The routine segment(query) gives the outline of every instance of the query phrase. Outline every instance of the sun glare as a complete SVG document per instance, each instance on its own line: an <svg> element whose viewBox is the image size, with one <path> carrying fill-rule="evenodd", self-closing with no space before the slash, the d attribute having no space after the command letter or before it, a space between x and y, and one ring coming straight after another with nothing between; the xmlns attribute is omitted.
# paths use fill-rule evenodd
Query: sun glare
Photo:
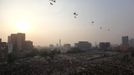
<svg viewBox="0 0 134 75"><path fill-rule="evenodd" d="M30 28L30 24L26 22L17 22L16 25L18 31L21 32L28 32Z"/></svg>

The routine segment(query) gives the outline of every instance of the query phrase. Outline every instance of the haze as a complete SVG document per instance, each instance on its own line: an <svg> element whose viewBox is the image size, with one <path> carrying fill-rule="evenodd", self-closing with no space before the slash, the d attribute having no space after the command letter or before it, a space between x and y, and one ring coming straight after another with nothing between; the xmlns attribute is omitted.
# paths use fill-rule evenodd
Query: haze
<svg viewBox="0 0 134 75"><path fill-rule="evenodd" d="M50 5L49 0L0 0L0 38L1 38L5 41L7 41L7 36L11 34L12 33L22 32L26 33L26 37L34 42L35 45L39 45L44 46L51 44L57 44L59 39L62 39L62 43L74 43L80 40L83 40L88 41L92 43L103 41L108 41L114 44L120 44L121 38L123 36L127 35L131 37L132 38L134 38L134 14L134 0L58 0L53 4L55 5ZM29 28L28 29L23 31L24 30L18 29L16 25L18 22L22 22L28 24ZM80 15L75 19L73 13L76 12ZM96 22L93 24L90 22L92 21ZM102 27L102 30L99 28ZM110 31L107 30L110 29Z"/></svg>

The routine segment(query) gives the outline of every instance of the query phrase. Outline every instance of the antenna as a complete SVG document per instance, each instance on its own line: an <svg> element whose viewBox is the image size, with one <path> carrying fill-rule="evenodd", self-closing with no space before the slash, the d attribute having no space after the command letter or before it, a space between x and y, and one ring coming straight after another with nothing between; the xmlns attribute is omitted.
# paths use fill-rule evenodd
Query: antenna
<svg viewBox="0 0 134 75"><path fill-rule="evenodd" d="M59 39L59 46L61 46L61 39Z"/></svg>
<svg viewBox="0 0 134 75"><path fill-rule="evenodd" d="M61 39L59 39L59 48L61 51L61 45L62 47L61 40Z"/></svg>

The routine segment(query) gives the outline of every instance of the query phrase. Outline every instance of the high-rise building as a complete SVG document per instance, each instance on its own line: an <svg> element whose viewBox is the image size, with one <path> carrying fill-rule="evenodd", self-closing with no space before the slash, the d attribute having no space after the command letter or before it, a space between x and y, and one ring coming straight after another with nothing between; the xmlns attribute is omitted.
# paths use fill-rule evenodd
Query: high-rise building
<svg viewBox="0 0 134 75"><path fill-rule="evenodd" d="M122 39L122 45L120 46L120 50L123 51L128 51L129 45L129 40L128 36L123 36Z"/></svg>
<svg viewBox="0 0 134 75"><path fill-rule="evenodd" d="M7 56L8 54L8 50L7 43L6 42L2 42L0 39L0 62L2 62L6 61Z"/></svg>
<svg viewBox="0 0 134 75"><path fill-rule="evenodd" d="M25 34L23 33L18 33L17 36L17 49L19 50L23 50L25 46Z"/></svg>
<svg viewBox="0 0 134 75"><path fill-rule="evenodd" d="M31 41L26 41L25 38L25 34L23 33L19 33L15 34L11 34L11 36L8 36L8 47L9 53L14 52L14 53L23 52L24 50L28 50L33 48L33 42Z"/></svg>
<svg viewBox="0 0 134 75"><path fill-rule="evenodd" d="M8 36L8 47L10 51L15 50L15 51L18 50L22 50L24 46L25 40L25 34L23 33L19 33L15 34L11 34L11 36Z"/></svg>
<svg viewBox="0 0 134 75"><path fill-rule="evenodd" d="M13 52L14 49L14 53L17 49L17 34L11 34L11 36L8 36L8 47L9 53Z"/></svg>
<svg viewBox="0 0 134 75"><path fill-rule="evenodd" d="M122 39L122 45L129 45L129 40L128 36L123 36Z"/></svg>
<svg viewBox="0 0 134 75"><path fill-rule="evenodd" d="M129 42L130 47L133 47L134 49L134 39L131 39Z"/></svg>
<svg viewBox="0 0 134 75"><path fill-rule="evenodd" d="M8 53L14 52L13 51L13 42L11 40L11 36L8 36Z"/></svg>

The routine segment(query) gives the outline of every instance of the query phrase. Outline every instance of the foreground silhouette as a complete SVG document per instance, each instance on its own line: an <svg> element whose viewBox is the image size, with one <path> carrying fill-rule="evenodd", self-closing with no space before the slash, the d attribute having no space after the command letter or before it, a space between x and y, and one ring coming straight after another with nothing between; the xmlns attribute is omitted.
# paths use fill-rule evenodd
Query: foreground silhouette
<svg viewBox="0 0 134 75"><path fill-rule="evenodd" d="M100 57L89 59L90 56L92 56L88 53L72 53L62 54L56 53L48 54L46 53L45 55L41 54L40 56L26 57L28 58L19 59L11 63L5 64L0 64L0 75L133 75L134 73L134 64L133 57L129 58L129 56L127 55L120 55L110 56L104 55Z"/></svg>

